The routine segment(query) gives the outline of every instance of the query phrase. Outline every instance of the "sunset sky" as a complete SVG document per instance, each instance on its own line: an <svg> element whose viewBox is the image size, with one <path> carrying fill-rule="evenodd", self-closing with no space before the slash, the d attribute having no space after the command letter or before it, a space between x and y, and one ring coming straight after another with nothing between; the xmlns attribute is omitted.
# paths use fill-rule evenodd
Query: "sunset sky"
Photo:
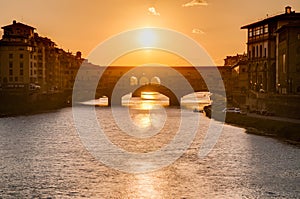
<svg viewBox="0 0 300 199"><path fill-rule="evenodd" d="M112 36L121 32L137 28L146 27L158 27L172 29L187 35L203 46L217 65L223 65L223 59L228 55L233 55L239 53L244 53L246 49L246 31L240 29L241 26L264 18L268 15L270 16L284 12L284 7L290 5L295 12L300 12L300 0L204 0L106 0L53 0L49 1L43 0L28 0L24 1L18 0L0 0L0 26L11 24L13 19L35 27L39 35L51 38L59 47L74 52L80 50L85 58L100 43Z"/></svg>

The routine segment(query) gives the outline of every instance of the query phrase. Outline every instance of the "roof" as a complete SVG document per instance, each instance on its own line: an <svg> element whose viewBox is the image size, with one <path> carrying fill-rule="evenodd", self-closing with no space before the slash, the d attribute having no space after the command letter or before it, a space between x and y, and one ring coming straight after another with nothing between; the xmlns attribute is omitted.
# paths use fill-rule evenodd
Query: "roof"
<svg viewBox="0 0 300 199"><path fill-rule="evenodd" d="M278 15L261 20L247 25L241 27L241 29L246 29L259 26L259 25L263 25L268 23L271 22L283 20L300 20L300 13L297 13L293 12L289 14L286 13Z"/></svg>
<svg viewBox="0 0 300 199"><path fill-rule="evenodd" d="M15 26L24 27L32 29L37 29L33 27L19 22L16 22L15 20L12 22L14 23L6 26L0 27L3 29L9 28Z"/></svg>

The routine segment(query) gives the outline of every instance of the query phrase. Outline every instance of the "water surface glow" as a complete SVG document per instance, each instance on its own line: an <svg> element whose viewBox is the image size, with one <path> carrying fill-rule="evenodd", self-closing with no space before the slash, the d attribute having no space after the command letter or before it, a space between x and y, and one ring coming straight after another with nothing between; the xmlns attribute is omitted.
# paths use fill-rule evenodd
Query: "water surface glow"
<svg viewBox="0 0 300 199"><path fill-rule="evenodd" d="M246 134L244 129L225 125L221 136L213 151L204 160L197 157L198 149L202 142L209 119L201 116L200 128L194 141L183 156L171 165L165 168L156 171L143 174L129 174L112 169L101 164L92 157L83 146L74 127L71 108L67 108L55 112L26 116L0 118L0 197L5 198L71 198L206 198L299 198L299 183L300 163L299 148L269 138ZM112 117L110 108L96 107L97 118L105 118L104 126L107 130L107 136L116 144L126 150L141 153L156 150L168 143L174 135L174 129L178 127L179 109L167 108L168 120L162 132L148 139L138 139L125 134L111 121ZM139 110L134 110L133 114L139 114Z"/></svg>

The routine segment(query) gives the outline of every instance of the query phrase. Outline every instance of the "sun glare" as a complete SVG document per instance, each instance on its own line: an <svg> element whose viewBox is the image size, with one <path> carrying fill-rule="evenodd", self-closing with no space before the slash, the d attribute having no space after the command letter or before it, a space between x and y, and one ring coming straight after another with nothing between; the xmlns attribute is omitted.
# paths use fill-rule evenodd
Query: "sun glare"
<svg viewBox="0 0 300 199"><path fill-rule="evenodd" d="M150 47L154 45L157 39L155 33L152 31L154 30L148 29L147 28L145 29L140 33L139 40L140 44L144 47Z"/></svg>

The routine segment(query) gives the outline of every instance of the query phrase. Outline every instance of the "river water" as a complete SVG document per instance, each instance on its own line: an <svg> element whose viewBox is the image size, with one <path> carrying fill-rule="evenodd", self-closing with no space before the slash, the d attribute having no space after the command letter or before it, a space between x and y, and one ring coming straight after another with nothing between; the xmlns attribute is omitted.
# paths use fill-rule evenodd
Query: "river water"
<svg viewBox="0 0 300 199"><path fill-rule="evenodd" d="M270 138L246 134L244 129L236 127L225 125L221 135L212 151L204 158L198 158L198 152L206 133L210 120L199 113L188 113L200 115L200 126L192 143L181 157L168 166L150 172L134 174L121 171L107 166L91 155L82 143L75 127L71 108L65 108L54 112L25 116L0 118L0 198L156 198L294 198L300 198L300 149ZM111 109L106 107L96 107L97 118L102 121L102 126L108 138L116 145L124 150L139 153L144 153L157 150L161 147L167 145L175 134L180 122L180 109L174 108L165 108L167 117L165 125L159 133L149 138L140 139L123 133L113 121ZM149 120L149 112L137 109L131 112L133 122L138 126L147 126L151 120ZM82 106L82 111L89 107ZM163 155L160 161L164 161Z"/></svg>

